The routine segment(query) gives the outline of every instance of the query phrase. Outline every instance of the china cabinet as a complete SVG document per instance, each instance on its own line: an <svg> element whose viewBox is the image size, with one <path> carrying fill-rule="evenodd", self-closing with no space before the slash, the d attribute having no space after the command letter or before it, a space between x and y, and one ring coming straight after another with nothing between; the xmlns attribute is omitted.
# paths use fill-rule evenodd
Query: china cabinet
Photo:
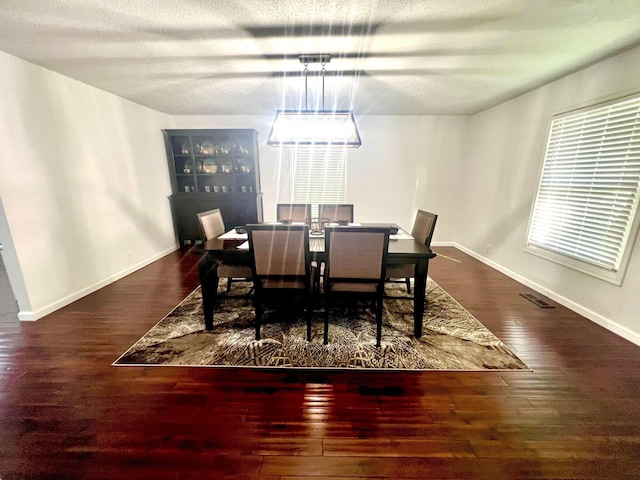
<svg viewBox="0 0 640 480"><path fill-rule="evenodd" d="M262 197L260 185L258 146L258 132L251 129L171 129L164 132L172 191L170 199L176 233L181 246L201 240L196 213L217 208L221 210L227 231L235 226L262 221Z"/></svg>

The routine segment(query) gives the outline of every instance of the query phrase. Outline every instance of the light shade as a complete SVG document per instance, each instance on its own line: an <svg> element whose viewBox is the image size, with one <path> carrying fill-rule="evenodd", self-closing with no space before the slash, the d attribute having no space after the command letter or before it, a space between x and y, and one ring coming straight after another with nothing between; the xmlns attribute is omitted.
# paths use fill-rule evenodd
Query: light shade
<svg viewBox="0 0 640 480"><path fill-rule="evenodd" d="M330 145L352 147L359 147L362 142L351 110L338 110L334 111L322 110L278 110L267 141L268 145L277 146L320 145Z"/></svg>

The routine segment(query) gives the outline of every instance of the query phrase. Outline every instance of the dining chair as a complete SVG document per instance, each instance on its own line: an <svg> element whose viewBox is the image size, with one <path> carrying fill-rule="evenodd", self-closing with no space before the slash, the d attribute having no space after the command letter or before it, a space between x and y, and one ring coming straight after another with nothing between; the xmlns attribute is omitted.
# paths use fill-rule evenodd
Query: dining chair
<svg viewBox="0 0 640 480"><path fill-rule="evenodd" d="M376 346L379 347L381 342L383 301L390 228L386 227L325 227L325 252L324 287L325 301L324 324L324 344L328 344L328 335L330 311L339 298L373 300L376 319Z"/></svg>
<svg viewBox="0 0 640 480"><path fill-rule="evenodd" d="M433 236L438 215L418 209L414 222L411 234L414 238L429 247ZM407 292L411 294L411 285L410 281L415 275L415 264L404 264L400 265L389 265L387 269L387 281L393 282L398 280L392 279L403 279L402 282L406 284Z"/></svg>
<svg viewBox="0 0 640 480"><path fill-rule="evenodd" d="M255 290L254 299L256 340L260 340L261 336L260 330L265 307L265 303L267 299L279 300L288 304L294 296L302 299L304 307L307 326L307 340L311 341L311 326L312 304L316 281L316 268L311 266L311 254L309 248L309 227L305 225L286 225L250 224L245 227L248 235L252 271Z"/></svg>
<svg viewBox="0 0 640 480"><path fill-rule="evenodd" d="M214 209L208 211L197 213L201 234L206 241L217 237L225 233L225 224L220 209ZM227 292L229 292L233 281L251 280L252 276L252 272L250 267L245 265L239 265L224 263L219 263L217 269L218 278L227 278Z"/></svg>
<svg viewBox="0 0 640 480"><path fill-rule="evenodd" d="M354 204L319 204L319 218L327 219L331 222L348 223L352 223L354 220Z"/></svg>
<svg viewBox="0 0 640 480"><path fill-rule="evenodd" d="M276 209L276 221L288 220L295 222L304 222L312 216L312 208L311 204L277 204Z"/></svg>

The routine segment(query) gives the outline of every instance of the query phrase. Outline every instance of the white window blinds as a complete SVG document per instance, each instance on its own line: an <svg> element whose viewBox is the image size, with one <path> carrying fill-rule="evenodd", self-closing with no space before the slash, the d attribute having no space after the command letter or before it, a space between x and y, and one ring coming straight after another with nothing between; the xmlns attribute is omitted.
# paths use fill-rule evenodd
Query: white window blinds
<svg viewBox="0 0 640 480"><path fill-rule="evenodd" d="M346 148L340 147L315 147L298 147L291 150L291 164L292 168L291 177L292 203L311 203L314 209L313 216L317 215L317 205L325 203L346 203L347 158Z"/></svg>
<svg viewBox="0 0 640 480"><path fill-rule="evenodd" d="M615 273L624 270L625 247L637 229L636 215L640 184L640 96L634 96L557 117L552 119L540 183L529 229L528 246L541 248L588 264L608 273L617 284L622 281Z"/></svg>

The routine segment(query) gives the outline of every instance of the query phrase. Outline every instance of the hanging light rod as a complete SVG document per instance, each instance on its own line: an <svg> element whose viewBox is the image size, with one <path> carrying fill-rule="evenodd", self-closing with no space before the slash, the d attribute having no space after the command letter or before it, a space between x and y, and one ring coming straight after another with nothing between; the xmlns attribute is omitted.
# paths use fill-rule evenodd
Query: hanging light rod
<svg viewBox="0 0 640 480"><path fill-rule="evenodd" d="M361 145L361 141L352 110L324 110L324 88L325 64L330 62L331 54L298 54L299 62L304 64L305 105L304 110L278 110L271 129L267 142L270 146L291 147L303 145L316 145L353 147L357 148ZM307 104L307 83L308 71L307 66L311 63L319 63L323 65L320 74L322 78L322 109L309 110Z"/></svg>

